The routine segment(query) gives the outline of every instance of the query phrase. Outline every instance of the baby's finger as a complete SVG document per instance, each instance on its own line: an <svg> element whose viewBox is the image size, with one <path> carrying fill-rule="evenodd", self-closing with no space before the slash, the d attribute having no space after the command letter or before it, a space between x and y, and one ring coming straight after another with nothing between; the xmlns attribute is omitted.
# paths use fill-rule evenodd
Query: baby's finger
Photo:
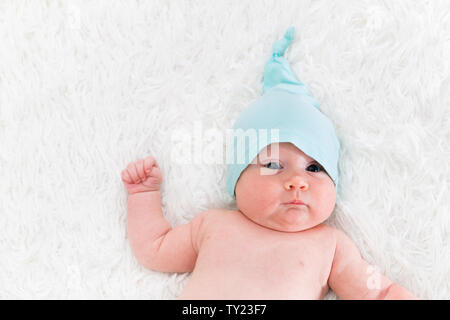
<svg viewBox="0 0 450 320"><path fill-rule="evenodd" d="M156 166L156 162L154 158L152 157L148 157L144 159L144 166L145 172L148 176L150 174L154 165Z"/></svg>
<svg viewBox="0 0 450 320"><path fill-rule="evenodd" d="M144 170L144 160L142 159L138 159L140 160L136 161L136 165L137 173L141 181L143 181L147 178L146 177Z"/></svg>
<svg viewBox="0 0 450 320"><path fill-rule="evenodd" d="M132 183L132 181L129 175L127 170L123 170L121 174L122 180L127 183Z"/></svg>
<svg viewBox="0 0 450 320"><path fill-rule="evenodd" d="M137 173L136 167L134 163L130 163L127 167L128 174L129 174L132 180L132 183L139 183L140 181L140 179Z"/></svg>

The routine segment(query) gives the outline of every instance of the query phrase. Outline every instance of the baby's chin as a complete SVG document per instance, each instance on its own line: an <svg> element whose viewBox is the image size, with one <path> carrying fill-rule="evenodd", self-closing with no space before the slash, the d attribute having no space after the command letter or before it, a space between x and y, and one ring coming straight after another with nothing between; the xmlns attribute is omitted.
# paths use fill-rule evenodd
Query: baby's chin
<svg viewBox="0 0 450 320"><path fill-rule="evenodd" d="M312 213L309 208L305 207L301 208L285 208L282 210L276 212L268 217L265 222L262 222L265 226L274 230L285 232L298 232L307 230L316 226L322 223L324 219L318 219L317 215Z"/></svg>
<svg viewBox="0 0 450 320"><path fill-rule="evenodd" d="M253 221L263 227L277 231L284 232L298 232L306 230L311 228L319 224L311 220L307 213L301 212L295 212L295 210L290 210L280 213L274 214L274 215L264 219L258 219L258 221Z"/></svg>
<svg viewBox="0 0 450 320"><path fill-rule="evenodd" d="M262 225L262 226L272 230L281 232L292 233L304 231L309 229L315 226L316 225L305 225L293 224L289 225L275 224L268 223L266 224L259 224Z"/></svg>

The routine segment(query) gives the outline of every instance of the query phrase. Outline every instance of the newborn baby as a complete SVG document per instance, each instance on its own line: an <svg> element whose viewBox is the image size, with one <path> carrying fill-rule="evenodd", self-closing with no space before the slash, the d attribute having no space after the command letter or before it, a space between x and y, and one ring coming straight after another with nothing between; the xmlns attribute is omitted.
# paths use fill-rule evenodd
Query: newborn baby
<svg viewBox="0 0 450 320"><path fill-rule="evenodd" d="M275 42L273 55L266 67L264 78L265 95L244 112L236 122L234 128L243 130L267 128L278 128L277 142L265 143L258 133L259 148L244 147L246 158L244 162L233 162L228 165L227 188L230 195L235 196L237 210L213 209L197 214L190 223L172 228L162 214L160 188L162 177L158 164L152 156L129 164L122 172L122 180L128 192L128 235L132 249L139 263L150 269L166 272L193 272L179 299L321 299L331 289L342 299L416 299L410 292L380 274L361 257L355 245L343 232L323 224L332 212L336 202L338 143L332 124L318 109L317 104L305 87L293 74L282 55L292 39L294 28L289 28L282 40ZM235 150L240 146L233 144Z"/></svg>
<svg viewBox="0 0 450 320"><path fill-rule="evenodd" d="M130 164L122 173L122 178L129 193L128 204L128 233L132 249L137 259L142 265L151 269L166 272L194 272L179 299L322 299L330 287L341 299L413 299L414 295L375 271L360 255L355 245L344 233L323 224L333 211L336 195L334 183L320 165L290 143L280 143L279 148L279 159L257 157L256 161L248 166L242 174L236 186L236 198L237 210L215 209L200 213L188 224L172 228L162 214L160 188L162 178L160 169L152 156ZM275 174L261 174L261 168L277 171Z"/></svg>

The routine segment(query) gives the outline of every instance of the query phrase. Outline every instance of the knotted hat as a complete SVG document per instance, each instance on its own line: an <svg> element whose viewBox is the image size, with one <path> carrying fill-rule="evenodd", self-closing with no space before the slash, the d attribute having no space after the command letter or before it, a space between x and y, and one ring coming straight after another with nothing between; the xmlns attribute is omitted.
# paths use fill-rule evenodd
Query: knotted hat
<svg viewBox="0 0 450 320"><path fill-rule="evenodd" d="M295 76L288 62L283 56L285 51L292 42L295 31L294 27L289 27L282 39L275 42L273 46L272 55L265 65L264 76L263 94L240 114L233 126L233 132L248 133L248 139L252 134L257 144L242 143L242 136L234 134L227 147L227 193L234 197L235 186L241 174L263 148L272 143L290 142L310 157L317 161L326 171L333 181L337 189L338 183L338 172L339 142L336 136L333 124L319 109L319 105L305 85ZM236 160L239 154L245 157Z"/></svg>

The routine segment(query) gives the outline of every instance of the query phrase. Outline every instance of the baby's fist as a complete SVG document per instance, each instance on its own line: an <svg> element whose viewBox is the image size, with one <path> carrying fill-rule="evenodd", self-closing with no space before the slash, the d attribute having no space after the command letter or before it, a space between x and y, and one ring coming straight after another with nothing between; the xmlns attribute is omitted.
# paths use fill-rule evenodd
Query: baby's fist
<svg viewBox="0 0 450 320"><path fill-rule="evenodd" d="M129 164L126 169L122 171L121 175L123 183L130 194L141 192L155 191L159 191L162 180L162 175L159 167L153 157L149 156L144 159L140 159L135 162Z"/></svg>

